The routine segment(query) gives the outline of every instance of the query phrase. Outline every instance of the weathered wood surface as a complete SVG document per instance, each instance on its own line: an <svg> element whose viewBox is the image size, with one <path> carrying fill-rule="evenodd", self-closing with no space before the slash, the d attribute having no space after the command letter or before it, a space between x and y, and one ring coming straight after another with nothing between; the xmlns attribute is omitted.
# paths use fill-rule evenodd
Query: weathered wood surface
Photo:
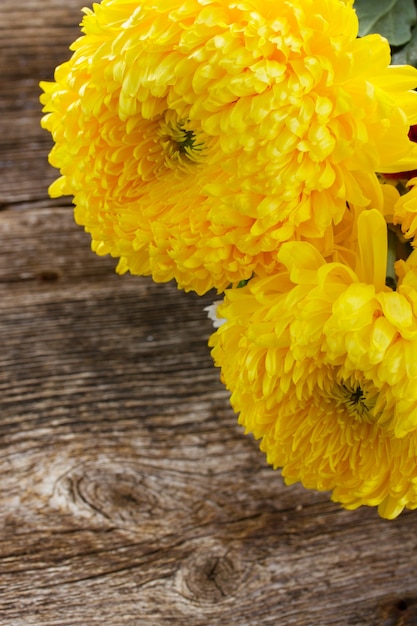
<svg viewBox="0 0 417 626"><path fill-rule="evenodd" d="M348 512L329 502L326 495L283 486L280 475L267 467L253 440L241 434L205 344L212 329L202 310L212 297L200 298L179 292L174 285L155 285L148 279L115 276L113 260L95 257L89 250L89 238L73 224L70 201L49 201L46 190L54 175L46 160L50 138L39 128L38 80L51 78L53 66L68 57L67 45L77 36L82 0L0 0L0 238L0 624L13 626L121 624L258 625L417 625L417 513L406 513L394 522L381 521L373 509Z"/></svg>

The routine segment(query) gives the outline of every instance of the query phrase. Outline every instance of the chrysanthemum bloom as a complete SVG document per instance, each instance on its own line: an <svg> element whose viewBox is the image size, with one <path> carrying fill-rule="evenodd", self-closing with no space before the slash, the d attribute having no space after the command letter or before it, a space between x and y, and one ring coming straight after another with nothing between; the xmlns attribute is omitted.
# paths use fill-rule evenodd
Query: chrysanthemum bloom
<svg viewBox="0 0 417 626"><path fill-rule="evenodd" d="M401 196L395 204L394 208L393 223L400 225L405 238L411 241L415 246L417 243L416 234L417 236L417 177L413 177L408 181L407 185L409 189L405 194Z"/></svg>
<svg viewBox="0 0 417 626"><path fill-rule="evenodd" d="M407 181L417 176L417 170L415 169L410 171L404 171L402 172L398 171L394 173L385 173L384 177L388 179L394 180L405 180ZM413 142L417 143L417 125L410 126L409 133L408 132L409 137Z"/></svg>
<svg viewBox="0 0 417 626"><path fill-rule="evenodd" d="M55 70L55 83L43 83L44 125L56 141L49 160L63 175L50 188L51 195L74 195L76 221L91 233L94 251L120 257L119 271L152 276L157 282L175 278L181 287L202 293L214 286L220 290L243 279L276 271L279 244L292 238L313 240L324 253L334 245L332 225L341 222L348 202L364 208L379 190L375 172L397 171L416 167L416 147L407 136L409 126L417 121L417 70L409 66L391 67L388 41L376 35L357 38L358 22L350 0L246 0L237 3L226 0L104 0L85 13L82 36L72 45L73 57Z"/></svg>
<svg viewBox="0 0 417 626"><path fill-rule="evenodd" d="M417 508L417 267L416 250L407 261L397 261L398 284L395 292L385 285L387 236L385 222L377 210L363 212L359 219L358 261L356 271L344 264L326 262L316 249L307 242L286 242L278 253L285 270L274 276L253 279L243 288L226 290L224 304L220 305L218 315L226 319L210 340L215 363L221 368L222 379L231 393L231 402L246 430L262 440L261 447L273 467L281 467L287 484L300 480L305 487L332 492L332 499L347 508L355 508L361 505L377 505L381 516L394 519L404 507Z"/></svg>

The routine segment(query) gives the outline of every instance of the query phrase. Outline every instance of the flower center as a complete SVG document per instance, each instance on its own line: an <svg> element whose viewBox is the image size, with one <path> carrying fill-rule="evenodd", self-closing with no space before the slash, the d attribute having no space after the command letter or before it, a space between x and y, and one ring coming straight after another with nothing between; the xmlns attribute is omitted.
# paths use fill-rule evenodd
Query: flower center
<svg viewBox="0 0 417 626"><path fill-rule="evenodd" d="M157 132L165 157L165 165L171 169L189 170L189 168L201 163L205 146L201 134L191 127L190 120L182 119L178 119L172 111L167 111L160 124L160 128Z"/></svg>
<svg viewBox="0 0 417 626"><path fill-rule="evenodd" d="M351 383L348 381L342 381L334 390L336 402L339 406L343 406L351 416L355 419L371 423L375 421L374 408L376 404L377 394L373 393L357 383Z"/></svg>

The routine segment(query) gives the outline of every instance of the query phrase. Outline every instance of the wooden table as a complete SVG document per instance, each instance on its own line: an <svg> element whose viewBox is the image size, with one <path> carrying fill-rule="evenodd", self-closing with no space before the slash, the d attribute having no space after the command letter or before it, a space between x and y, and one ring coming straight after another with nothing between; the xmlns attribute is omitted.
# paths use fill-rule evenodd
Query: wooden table
<svg viewBox="0 0 417 626"><path fill-rule="evenodd" d="M201 298L178 291L174 284L154 285L150 279L115 275L113 259L96 257L90 250L89 238L73 221L70 199L51 201L46 188L56 175L46 162L51 138L39 127L38 80L52 78L54 66L68 58L68 46L77 36L83 0L0 0L0 231L1 243L0 266L0 624L15 626L48 625L243 625L417 625L417 513L407 512L391 523L380 519L372 508L348 513L329 501L327 495L284 486L280 474L269 468L255 443L237 425L206 344L212 328L203 311L213 295Z"/></svg>

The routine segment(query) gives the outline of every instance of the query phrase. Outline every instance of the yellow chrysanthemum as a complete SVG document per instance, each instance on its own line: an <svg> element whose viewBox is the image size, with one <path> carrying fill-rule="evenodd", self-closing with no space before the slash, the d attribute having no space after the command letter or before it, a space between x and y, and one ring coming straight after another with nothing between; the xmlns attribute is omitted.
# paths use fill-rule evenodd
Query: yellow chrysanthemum
<svg viewBox="0 0 417 626"><path fill-rule="evenodd" d="M407 186L411 188L403 195L399 198L394 207L394 215L393 219L394 223L401 225L401 229L406 239L413 240L413 245L417 245L416 234L417 236L417 177L413 177L408 181Z"/></svg>
<svg viewBox="0 0 417 626"><path fill-rule="evenodd" d="M252 279L244 288L227 290L218 315L226 320L211 338L214 360L222 370L222 378L230 391L232 404L247 431L262 439L261 448L273 466L282 468L286 483L300 481L308 488L332 491L332 498L350 509L363 505L377 505L381 516L393 519L404 507L417 508L417 266L416 251L405 261L397 262L398 283L396 292L385 286L387 247L386 225L377 210L363 212L359 218L358 259L356 271L342 263L328 263L308 242L287 242L282 245L279 255L284 270L274 276Z"/></svg>
<svg viewBox="0 0 417 626"><path fill-rule="evenodd" d="M245 0L239 3L222 0L104 0L85 13L82 36L73 45L73 57L56 70L55 83L43 83L44 125L56 141L49 160L63 175L51 186L51 195L74 194L76 220L91 233L95 252L120 257L119 271L150 275L158 282L175 278L182 287L202 293L214 286L220 291L230 283L276 270L279 244L292 238L313 239L325 253L332 245L332 225L342 221L347 202L364 208L378 192L376 173L416 168L416 147L407 137L408 127L417 120L417 70L410 67L391 67L388 41L376 35L357 38L358 23L350 0Z"/></svg>

